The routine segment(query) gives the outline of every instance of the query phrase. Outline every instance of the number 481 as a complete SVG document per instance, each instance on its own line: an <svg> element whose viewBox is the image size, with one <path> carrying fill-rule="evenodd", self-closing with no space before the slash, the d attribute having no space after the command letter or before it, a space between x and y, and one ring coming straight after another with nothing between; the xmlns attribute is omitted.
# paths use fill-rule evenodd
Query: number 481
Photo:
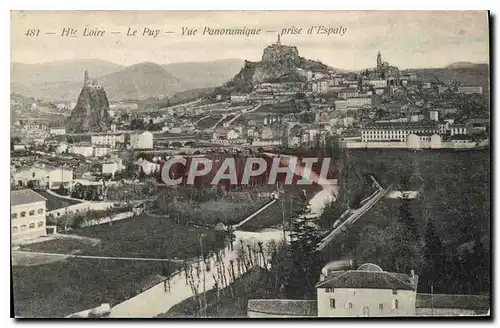
<svg viewBox="0 0 500 328"><path fill-rule="evenodd" d="M40 30L38 29L28 29L26 33L24 34L27 36L39 36Z"/></svg>

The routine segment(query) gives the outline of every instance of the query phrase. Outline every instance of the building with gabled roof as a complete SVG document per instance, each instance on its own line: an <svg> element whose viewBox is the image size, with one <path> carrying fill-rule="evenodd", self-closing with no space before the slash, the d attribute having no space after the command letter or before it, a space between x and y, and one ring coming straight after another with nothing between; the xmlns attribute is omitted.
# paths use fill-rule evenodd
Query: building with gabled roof
<svg viewBox="0 0 500 328"><path fill-rule="evenodd" d="M23 189L19 190L11 191L11 219L12 243L17 243L42 236L46 236L46 199L31 189Z"/></svg>
<svg viewBox="0 0 500 328"><path fill-rule="evenodd" d="M411 316L416 314L415 306L418 278L413 272L409 274L387 272L375 264L367 263L362 265L356 270L347 269L343 270L324 270L317 285L318 316L323 317L362 316L368 317L375 316Z"/></svg>

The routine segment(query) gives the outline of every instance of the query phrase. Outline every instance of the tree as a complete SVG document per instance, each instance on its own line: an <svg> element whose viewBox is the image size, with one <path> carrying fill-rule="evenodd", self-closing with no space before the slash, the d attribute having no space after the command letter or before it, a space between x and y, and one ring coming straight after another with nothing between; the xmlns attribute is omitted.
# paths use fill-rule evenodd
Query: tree
<svg viewBox="0 0 500 328"><path fill-rule="evenodd" d="M445 282L442 275L443 270L445 266L444 250L439 236L436 230L433 219L428 219L427 224L425 235L425 246L424 251L425 267L422 274L425 281L431 281L434 287L439 291L441 290L441 284Z"/></svg>
<svg viewBox="0 0 500 328"><path fill-rule="evenodd" d="M318 249L318 245L321 240L321 234L311 218L307 217L310 211L305 201L302 207L294 216L292 220L292 226L291 239L288 251L291 267L288 268L284 283L284 292L286 297L293 298L314 299L316 291L315 286L318 280L324 260L322 254Z"/></svg>

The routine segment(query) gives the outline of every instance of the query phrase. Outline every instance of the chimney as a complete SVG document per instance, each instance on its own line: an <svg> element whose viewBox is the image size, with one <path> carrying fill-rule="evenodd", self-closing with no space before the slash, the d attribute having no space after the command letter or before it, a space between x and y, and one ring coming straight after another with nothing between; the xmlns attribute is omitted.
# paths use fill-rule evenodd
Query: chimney
<svg viewBox="0 0 500 328"><path fill-rule="evenodd" d="M89 81L89 75L88 70L85 70L84 73L84 84L87 84Z"/></svg>
<svg viewBox="0 0 500 328"><path fill-rule="evenodd" d="M415 276L415 271L413 270L411 270L411 275L413 279Z"/></svg>

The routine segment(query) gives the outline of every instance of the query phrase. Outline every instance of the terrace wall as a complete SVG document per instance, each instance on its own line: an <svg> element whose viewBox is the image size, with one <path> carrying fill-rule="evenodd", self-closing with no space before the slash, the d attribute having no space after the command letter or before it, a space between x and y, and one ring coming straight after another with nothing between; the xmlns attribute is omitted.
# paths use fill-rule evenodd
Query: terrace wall
<svg viewBox="0 0 500 328"><path fill-rule="evenodd" d="M99 211L100 210L105 210L111 208L115 204L112 202L98 202L87 201L80 203L76 204L66 207L57 209L46 213L48 216L57 217L68 214L72 214L85 212L91 210Z"/></svg>

